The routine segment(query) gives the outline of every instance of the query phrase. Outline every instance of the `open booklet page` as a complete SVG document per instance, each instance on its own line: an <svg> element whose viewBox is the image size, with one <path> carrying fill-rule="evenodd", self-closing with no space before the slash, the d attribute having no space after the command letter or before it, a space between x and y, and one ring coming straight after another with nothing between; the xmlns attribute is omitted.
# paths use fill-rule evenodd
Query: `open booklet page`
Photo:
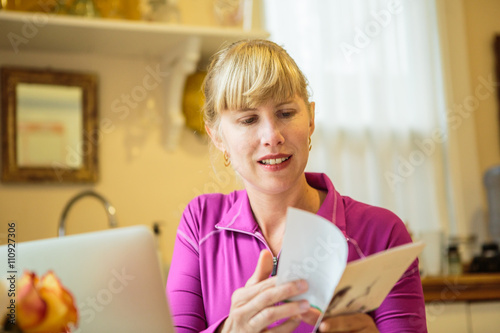
<svg viewBox="0 0 500 333"><path fill-rule="evenodd" d="M411 243L400 246L351 262L346 265L348 252L347 242L343 234L334 224L320 216L294 208L289 208L287 214L286 228L277 273L277 285L300 278L308 281L309 291L290 300L306 299L314 307L321 311L323 315L328 316L339 314L357 312L366 312L376 309L382 302L395 284L424 247L424 243Z"/></svg>
<svg viewBox="0 0 500 333"><path fill-rule="evenodd" d="M308 281L309 288L307 292L290 300L296 300L305 299L309 301L310 305L324 312L329 304L335 289L342 275L347 262L348 249L346 240L343 234L334 224L319 216L296 208L288 208L285 233L280 254L277 276L277 285L299 279L304 279Z"/></svg>
<svg viewBox="0 0 500 333"><path fill-rule="evenodd" d="M417 242L395 247L349 263L346 267L340 281L335 289L334 295L325 313L325 316L348 313L359 312L367 312L378 308L395 284L422 250L425 245L421 242Z"/></svg>

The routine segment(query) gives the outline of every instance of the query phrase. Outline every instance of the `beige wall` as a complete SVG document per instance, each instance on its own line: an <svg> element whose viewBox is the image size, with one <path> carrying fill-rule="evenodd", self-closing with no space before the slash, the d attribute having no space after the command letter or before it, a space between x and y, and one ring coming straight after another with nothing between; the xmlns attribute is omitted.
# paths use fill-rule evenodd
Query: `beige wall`
<svg viewBox="0 0 500 333"><path fill-rule="evenodd" d="M21 52L16 55L0 50L0 67L5 64L78 70L99 73L99 110L101 119L110 118L113 130L101 135L99 147L100 181L94 185L8 185L0 182L0 235L6 233L8 221L17 221L17 241L25 241L56 236L59 219L65 205L72 196L85 189L92 189L103 195L116 207L118 224L124 226L139 224L151 225L155 220L163 223L162 250L166 262L170 262L176 230L183 208L193 197L204 192L228 192L236 187L230 168L224 168L217 154L210 155L207 142L186 129L182 134L181 143L175 151L166 151L162 142L164 132L161 121L163 110L165 81L149 93L148 97L153 98L157 104L159 121L154 121L145 113L146 99L122 119L121 114L112 111L111 104L123 94L129 94L135 86L142 84L148 66L155 67L159 59L120 58L81 54L72 55L51 53L31 53ZM75 204L68 218L68 235L107 228L107 220L104 209L95 198L85 198ZM6 243L4 234L0 241ZM213 169L219 170L216 177Z"/></svg>
<svg viewBox="0 0 500 333"><path fill-rule="evenodd" d="M495 81L493 50L492 47L493 39L495 34L500 34L500 1L496 0L465 0L465 13L468 48L469 53L470 85L473 89L481 84L481 78L487 79L491 74ZM491 166L500 164L499 102L495 93L488 98L482 101L474 112L474 116L476 131L480 170L482 174Z"/></svg>

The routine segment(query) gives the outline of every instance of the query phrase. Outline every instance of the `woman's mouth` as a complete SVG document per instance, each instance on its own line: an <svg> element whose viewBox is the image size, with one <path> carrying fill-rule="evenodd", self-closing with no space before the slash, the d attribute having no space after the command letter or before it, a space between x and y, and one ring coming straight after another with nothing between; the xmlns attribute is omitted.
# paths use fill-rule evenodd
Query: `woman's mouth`
<svg viewBox="0 0 500 333"><path fill-rule="evenodd" d="M260 163L264 165L275 165L280 164L288 160L291 156L286 157L273 159L265 159L258 161Z"/></svg>

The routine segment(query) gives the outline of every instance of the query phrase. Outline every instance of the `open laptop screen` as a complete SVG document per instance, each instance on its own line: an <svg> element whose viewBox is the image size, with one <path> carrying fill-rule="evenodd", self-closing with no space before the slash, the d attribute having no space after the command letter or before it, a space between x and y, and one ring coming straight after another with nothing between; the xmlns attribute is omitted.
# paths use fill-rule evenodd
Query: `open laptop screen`
<svg viewBox="0 0 500 333"><path fill-rule="evenodd" d="M18 280L26 269L32 271L41 276L51 269L60 279L62 284L74 295L76 304L79 310L79 327L73 332L107 332L174 332L160 270L153 236L150 230L144 226L134 226L48 239L20 243L16 243L16 261L15 268ZM8 271L13 271L8 266L7 245L0 246L0 271L4 282Z"/></svg>

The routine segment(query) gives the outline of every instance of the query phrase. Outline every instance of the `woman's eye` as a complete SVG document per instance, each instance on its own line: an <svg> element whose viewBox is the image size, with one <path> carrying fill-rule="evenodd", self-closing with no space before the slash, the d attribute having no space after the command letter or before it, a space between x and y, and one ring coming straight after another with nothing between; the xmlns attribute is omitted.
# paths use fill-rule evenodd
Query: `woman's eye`
<svg viewBox="0 0 500 333"><path fill-rule="evenodd" d="M256 117L247 117L249 118L245 118L240 121L241 124L245 125L249 125L255 122L256 121Z"/></svg>
<svg viewBox="0 0 500 333"><path fill-rule="evenodd" d="M293 116L294 115L294 111L292 110L283 110L279 112L280 117L285 118L289 118Z"/></svg>

